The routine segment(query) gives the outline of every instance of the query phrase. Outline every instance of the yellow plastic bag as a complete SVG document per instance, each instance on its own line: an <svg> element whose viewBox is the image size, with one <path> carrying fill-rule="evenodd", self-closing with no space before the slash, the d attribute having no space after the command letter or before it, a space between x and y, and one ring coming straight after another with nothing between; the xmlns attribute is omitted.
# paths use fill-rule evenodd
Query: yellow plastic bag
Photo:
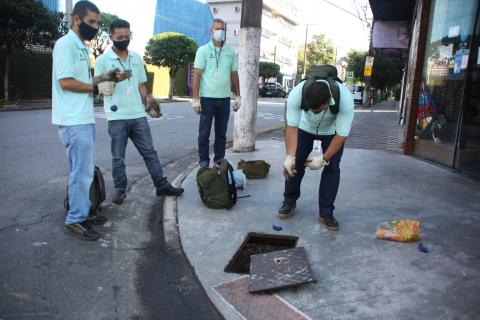
<svg viewBox="0 0 480 320"><path fill-rule="evenodd" d="M402 242L412 242L420 240L420 222L416 220L393 220L383 223L378 226L376 231L375 236L378 239L388 240Z"/></svg>

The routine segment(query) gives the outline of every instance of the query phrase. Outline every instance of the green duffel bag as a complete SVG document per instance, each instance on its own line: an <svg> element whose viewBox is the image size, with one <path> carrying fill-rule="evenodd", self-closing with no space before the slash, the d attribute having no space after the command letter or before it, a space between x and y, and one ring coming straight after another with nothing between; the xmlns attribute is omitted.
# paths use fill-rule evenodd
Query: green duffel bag
<svg viewBox="0 0 480 320"><path fill-rule="evenodd" d="M237 195L234 176L233 175L233 168L227 160L222 160L218 169L212 168L200 168L197 173L196 180L200 196L203 202L208 208L215 209L230 209L237 203Z"/></svg>
<svg viewBox="0 0 480 320"><path fill-rule="evenodd" d="M260 179L264 178L268 175L270 167L270 164L263 160L254 160L246 161L242 159L238 163L238 169L241 169L248 179Z"/></svg>

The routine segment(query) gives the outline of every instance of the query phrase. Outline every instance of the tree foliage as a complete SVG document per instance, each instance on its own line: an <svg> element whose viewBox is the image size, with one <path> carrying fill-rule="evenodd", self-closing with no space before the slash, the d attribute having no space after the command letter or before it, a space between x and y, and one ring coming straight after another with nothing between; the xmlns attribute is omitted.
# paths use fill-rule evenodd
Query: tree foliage
<svg viewBox="0 0 480 320"><path fill-rule="evenodd" d="M39 1L31 0L0 0L0 50L5 53L4 96L5 100L8 100L10 56L17 50L30 50L35 47L46 48L52 48L56 40L67 32L66 26L63 13L51 12Z"/></svg>
<svg viewBox="0 0 480 320"><path fill-rule="evenodd" d="M105 52L107 46L111 43L110 36L110 27L111 23L119 18L115 15L103 12L101 14L101 18L99 26L99 30L97 34L93 40L91 40L89 46L94 57L96 58Z"/></svg>
<svg viewBox="0 0 480 320"><path fill-rule="evenodd" d="M270 62L265 62L261 61L263 62L259 62L259 76L261 76L264 80L264 81L269 78L276 77L278 76L280 71L280 67L278 64Z"/></svg>
<svg viewBox="0 0 480 320"><path fill-rule="evenodd" d="M332 40L326 38L325 34L318 34L313 36L312 42L307 45L307 54L306 58L307 62L307 71L309 66L313 65L334 64L335 49Z"/></svg>
<svg viewBox="0 0 480 320"><path fill-rule="evenodd" d="M399 57L386 57L378 54L374 54L374 62L372 70L372 76L371 81L372 87L383 90L392 87L400 82L402 77L404 64L403 59ZM366 56L368 55L367 51L350 50L347 54L348 71L354 71L354 76L357 81L365 81L365 77L363 76Z"/></svg>
<svg viewBox="0 0 480 320"><path fill-rule="evenodd" d="M151 38L146 46L144 59L146 63L152 64L156 66L169 68L170 82L170 87L169 98L171 99L173 95L174 83L175 75L180 68L185 66L194 61L196 52L198 47L195 41L191 38L179 33L171 32L165 32Z"/></svg>

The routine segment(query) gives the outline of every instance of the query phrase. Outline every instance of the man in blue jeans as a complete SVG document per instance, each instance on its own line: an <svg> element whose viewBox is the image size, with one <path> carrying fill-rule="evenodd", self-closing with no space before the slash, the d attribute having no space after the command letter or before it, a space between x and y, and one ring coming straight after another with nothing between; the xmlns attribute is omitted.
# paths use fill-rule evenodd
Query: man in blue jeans
<svg viewBox="0 0 480 320"><path fill-rule="evenodd" d="M156 196L179 196L185 191L181 188L176 188L171 185L164 176L161 164L154 148L150 129L143 106L147 104L147 89L145 84L147 80L143 61L140 55L127 49L131 38L130 25L127 21L121 19L112 22L110 29L113 46L98 58L95 67L95 74L100 74L111 68L117 68L131 75L127 80L121 83L105 82L99 85L99 91L104 97L104 108L108 121L108 131L111 138L112 168L112 174L114 182L114 193L112 199L113 203L120 205L126 197L127 179L125 161L126 146L129 138L142 156L156 188Z"/></svg>
<svg viewBox="0 0 480 320"><path fill-rule="evenodd" d="M339 229L339 225L333 215L335 201L340 181L340 161L342 156L344 144L349 134L354 114L354 107L353 98L349 90L341 82L336 82L340 93L339 109L338 113L332 113L330 106L335 104L328 81L324 80L317 80L306 89L304 102L306 106L302 109L302 94L305 81L301 82L290 92L287 103L285 142L287 155L283 165L284 173L286 177L283 203L278 213L278 217L282 219L288 218L296 206L296 202L300 195L300 186L307 167L313 170L323 169L319 190L319 220L329 231L335 231ZM320 140L323 152L322 156L309 157L315 140Z"/></svg>
<svg viewBox="0 0 480 320"><path fill-rule="evenodd" d="M233 109L235 112L239 110L241 105L239 79L238 74L238 63L236 53L233 47L229 46L224 43L225 35L225 24L223 20L219 19L214 19L211 30L212 41L201 47L197 51L194 64L193 95L192 109L200 116L198 142L199 164L202 167L209 167L210 163L209 150L209 138L213 119L215 119L214 164L217 163L225 157L226 133L230 112L230 100L232 84L236 95Z"/></svg>
<svg viewBox="0 0 480 320"><path fill-rule="evenodd" d="M93 100L93 94L94 86L104 81L112 81L117 82L126 79L127 75L117 71L112 68L92 78L90 70L89 57L89 49L85 46L84 41L93 39L97 33L100 16L100 11L94 4L88 1L80 1L75 4L72 14L73 21L71 30L56 42L53 52L52 87L52 123L58 126L59 137L67 149L67 155L69 163L69 185L68 189L69 207L65 223L65 231L85 240L97 240L100 235L89 225L105 223L106 218L98 216L94 219L88 219L91 206L89 191L94 176L95 136Z"/></svg>

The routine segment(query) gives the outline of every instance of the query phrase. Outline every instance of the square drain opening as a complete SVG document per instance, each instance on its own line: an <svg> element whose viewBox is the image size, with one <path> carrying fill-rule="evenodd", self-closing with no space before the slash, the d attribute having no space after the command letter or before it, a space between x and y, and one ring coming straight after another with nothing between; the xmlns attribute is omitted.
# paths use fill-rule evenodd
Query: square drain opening
<svg viewBox="0 0 480 320"><path fill-rule="evenodd" d="M294 248L295 248L299 237L295 236L269 234L249 232L242 244L233 256L223 271L233 273L248 274L250 271L250 256L253 255L260 254Z"/></svg>

